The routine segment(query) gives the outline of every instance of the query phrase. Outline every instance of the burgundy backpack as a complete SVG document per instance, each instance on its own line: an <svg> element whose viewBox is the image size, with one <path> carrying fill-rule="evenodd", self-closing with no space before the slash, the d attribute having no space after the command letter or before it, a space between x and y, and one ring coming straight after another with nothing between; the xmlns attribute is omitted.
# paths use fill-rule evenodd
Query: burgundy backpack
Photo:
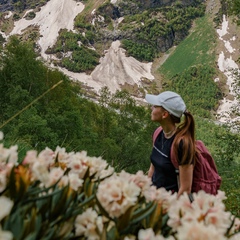
<svg viewBox="0 0 240 240"><path fill-rule="evenodd" d="M194 167L193 173L192 192L198 192L199 190L203 190L207 193L214 195L216 195L218 190L219 190L221 183L221 178L218 173L216 165L214 160L207 148L201 140L196 140L196 146L199 151L198 158ZM171 148L171 151L170 158L175 168L177 169L179 168L177 160L173 152L173 148ZM161 131L162 131L162 127L158 127L155 131L153 135L153 143L155 142L156 138Z"/></svg>

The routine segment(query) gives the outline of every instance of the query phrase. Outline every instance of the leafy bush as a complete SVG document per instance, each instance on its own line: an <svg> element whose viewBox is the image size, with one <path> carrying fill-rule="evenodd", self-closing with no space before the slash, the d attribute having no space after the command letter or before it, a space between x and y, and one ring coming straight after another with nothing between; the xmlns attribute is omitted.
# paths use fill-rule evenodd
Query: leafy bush
<svg viewBox="0 0 240 240"><path fill-rule="evenodd" d="M154 57L155 57L154 48L148 45L139 43L129 40L123 40L122 42L123 46L122 47L127 50L128 55L129 54L140 61L149 61L149 62L153 61Z"/></svg>
<svg viewBox="0 0 240 240"><path fill-rule="evenodd" d="M62 59L62 66L66 68L71 71L76 72L85 72L91 70L93 70L95 67L99 62L99 55L94 51L93 50L82 47L77 47L79 48L75 51L73 53L71 57L65 58Z"/></svg>
<svg viewBox="0 0 240 240"><path fill-rule="evenodd" d="M214 69L209 66L203 65L197 65L199 66L194 66L188 69L181 74L174 76L171 80L170 88L180 94L188 104L188 108L195 114L202 117L211 118L211 110L215 110L221 97L221 93L216 83L212 80L214 76Z"/></svg>
<svg viewBox="0 0 240 240"><path fill-rule="evenodd" d="M57 147L55 152L48 148L40 152L33 150L28 151L23 161L19 164L18 160L17 145L6 148L0 143L0 171L1 175L0 196L0 235L6 239L13 240L32 239L73 239L80 238L103 239L144 239L149 238L154 239L185 240L192 239L196 234L210 240L216 238L236 240L239 236L240 220L230 213L226 211L223 202L225 198L224 192L219 191L217 196L212 196L200 191L198 194L193 194L195 200L191 204L186 193L177 200L176 195L161 188L157 189L151 185L150 179L140 171L135 174L131 174L124 171L118 173L100 157L89 157L85 151L68 153L64 148ZM0 139L4 138L0 131Z"/></svg>
<svg viewBox="0 0 240 240"><path fill-rule="evenodd" d="M124 16L124 20L119 25L119 29L126 33L128 37L124 38L123 36L123 43L126 47L128 54L133 56L142 61L152 61L156 54L167 51L168 49L172 47L174 43L178 44L188 35L188 31L192 24L192 20L204 15L205 9L205 5L199 2L194 6L184 6L181 4L176 4L170 7L152 8L147 9L139 13L135 8L136 14L135 12L128 15ZM142 49L144 45L147 50L143 51ZM133 37L129 38L130 32ZM130 6L123 6L121 7L126 8ZM141 52L138 54L137 48Z"/></svg>

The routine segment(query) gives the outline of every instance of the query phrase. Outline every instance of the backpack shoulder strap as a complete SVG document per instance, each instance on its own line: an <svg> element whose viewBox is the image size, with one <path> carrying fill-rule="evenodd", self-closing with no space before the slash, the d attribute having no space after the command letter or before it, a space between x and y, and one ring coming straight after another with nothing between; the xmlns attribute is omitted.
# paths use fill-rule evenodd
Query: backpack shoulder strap
<svg viewBox="0 0 240 240"><path fill-rule="evenodd" d="M152 137L153 139L153 146L154 144L154 143L157 137L162 130L162 127L161 126L157 128L154 132Z"/></svg>

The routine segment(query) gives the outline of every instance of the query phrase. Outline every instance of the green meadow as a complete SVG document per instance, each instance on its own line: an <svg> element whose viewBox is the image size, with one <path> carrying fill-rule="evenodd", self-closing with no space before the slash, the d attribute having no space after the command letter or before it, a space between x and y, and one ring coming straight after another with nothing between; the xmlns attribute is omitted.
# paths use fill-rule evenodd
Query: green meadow
<svg viewBox="0 0 240 240"><path fill-rule="evenodd" d="M192 30L185 40L180 43L177 47L170 55L167 59L159 69L160 73L164 75L169 78L177 74L181 73L188 68L192 66L200 64L213 65L215 60L215 55L214 51L216 42L216 32L214 28L212 23L210 23L207 16L203 16L205 17L200 18L195 21L195 26L193 26Z"/></svg>

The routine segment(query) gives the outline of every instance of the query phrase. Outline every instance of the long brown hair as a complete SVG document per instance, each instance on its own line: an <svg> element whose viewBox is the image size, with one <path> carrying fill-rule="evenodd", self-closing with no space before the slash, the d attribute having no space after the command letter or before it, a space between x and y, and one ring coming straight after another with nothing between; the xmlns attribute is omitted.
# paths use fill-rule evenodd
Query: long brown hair
<svg viewBox="0 0 240 240"><path fill-rule="evenodd" d="M173 142L173 152L179 163L178 152L179 147L181 140L182 142L182 158L180 164L182 165L191 164L195 164L196 160L196 155L195 134L195 122L193 117L191 113L185 110L184 115L184 121L179 124L176 131L176 135ZM172 120L176 123L180 123L180 118L176 119L172 118Z"/></svg>

